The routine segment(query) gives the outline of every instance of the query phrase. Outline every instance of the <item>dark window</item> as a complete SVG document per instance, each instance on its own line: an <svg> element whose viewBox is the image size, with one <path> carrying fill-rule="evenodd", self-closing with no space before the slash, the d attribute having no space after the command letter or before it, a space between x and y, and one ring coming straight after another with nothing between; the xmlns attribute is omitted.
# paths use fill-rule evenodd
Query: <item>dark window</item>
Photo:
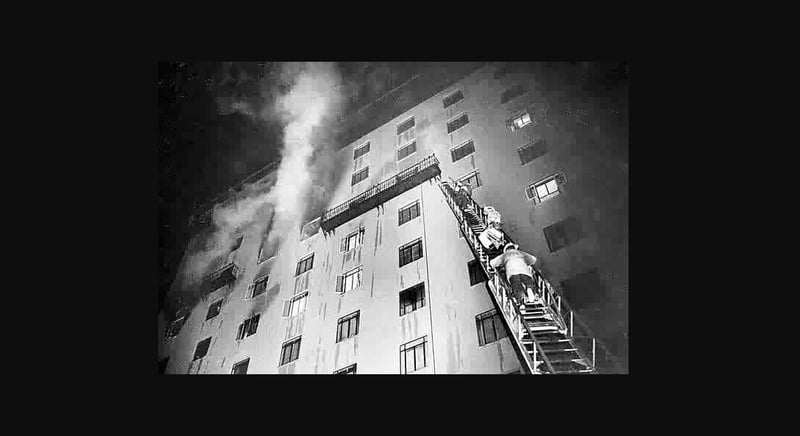
<svg viewBox="0 0 800 436"><path fill-rule="evenodd" d="M398 161L416 152L417 148L416 143L415 141L407 145L402 147L403 148L398 149Z"/></svg>
<svg viewBox="0 0 800 436"><path fill-rule="evenodd" d="M354 150L354 160L366 154L370 151L370 144L368 141L365 145L358 148Z"/></svg>
<svg viewBox="0 0 800 436"><path fill-rule="evenodd" d="M205 357L208 351L211 340L211 336L202 341L197 344L193 359L196 360Z"/></svg>
<svg viewBox="0 0 800 436"><path fill-rule="evenodd" d="M269 276L266 276L255 281L250 298L254 298L266 292L267 283L268 283Z"/></svg>
<svg viewBox="0 0 800 436"><path fill-rule="evenodd" d="M314 254L298 262L296 270L296 276L297 276L313 268Z"/></svg>
<svg viewBox="0 0 800 436"><path fill-rule="evenodd" d="M352 175L351 183L351 187L352 186L358 183L363 180L367 179L369 174L369 168L367 167L357 172Z"/></svg>
<svg viewBox="0 0 800 436"><path fill-rule="evenodd" d="M522 166L541 156L547 153L547 144L545 140L538 140L530 143L522 147L518 148L518 152Z"/></svg>
<svg viewBox="0 0 800 436"><path fill-rule="evenodd" d="M586 308L600 308L612 300L608 293L606 284L601 275L595 267L589 270L573 276L561 282L564 296L567 300L573 310L580 310Z"/></svg>
<svg viewBox="0 0 800 436"><path fill-rule="evenodd" d="M575 217L570 217L544 228L544 234L547 241L550 252L554 252L575 242L583 236L582 229L579 221Z"/></svg>
<svg viewBox="0 0 800 436"><path fill-rule="evenodd" d="M360 317L360 310L339 319L337 325L336 343L340 342L345 339L356 336L358 334Z"/></svg>
<svg viewBox="0 0 800 436"><path fill-rule="evenodd" d="M336 375L356 375L356 370L357 364L353 364L349 366L334 372L333 374Z"/></svg>
<svg viewBox="0 0 800 436"><path fill-rule="evenodd" d="M476 323L478 331L479 345L482 346L494 342L507 336L507 333L502 322L501 315L494 309L493 309L476 316Z"/></svg>
<svg viewBox="0 0 800 436"><path fill-rule="evenodd" d="M177 336L187 319L188 318L184 316L173 321L170 326L167 333L167 337L170 338Z"/></svg>
<svg viewBox="0 0 800 436"><path fill-rule="evenodd" d="M209 320L217 316L220 312L223 301L222 299L219 300L210 305L208 310L206 320Z"/></svg>
<svg viewBox="0 0 800 436"><path fill-rule="evenodd" d="M244 235L242 235L238 237L234 243L230 251L232 252L237 250L240 247L244 237Z"/></svg>
<svg viewBox="0 0 800 436"><path fill-rule="evenodd" d="M233 366L232 371L231 373L235 375L243 375L247 374L247 370L249 365L249 358L239 362L234 365Z"/></svg>
<svg viewBox="0 0 800 436"><path fill-rule="evenodd" d="M318 218L308 223L302 228L301 235L301 241L306 239L316 234L320 228L321 222L321 218Z"/></svg>
<svg viewBox="0 0 800 436"><path fill-rule="evenodd" d="M468 269L470 280L470 285L472 286L477 284L488 280L483 269L477 260L472 260L468 262Z"/></svg>
<svg viewBox="0 0 800 436"><path fill-rule="evenodd" d="M407 374L423 368L427 365L426 350L427 336L423 337L400 346L400 354L401 374Z"/></svg>
<svg viewBox="0 0 800 436"><path fill-rule="evenodd" d="M415 120L412 116L412 118L402 123L397 126L397 135L399 135L406 131L415 126Z"/></svg>
<svg viewBox="0 0 800 436"><path fill-rule="evenodd" d="M448 134L460 128L469 123L468 115L465 113L457 118L447 123L447 130Z"/></svg>
<svg viewBox="0 0 800 436"><path fill-rule="evenodd" d="M257 330L260 317L260 314L256 314L239 325L236 340L240 340L255 334Z"/></svg>
<svg viewBox="0 0 800 436"><path fill-rule="evenodd" d="M299 351L301 343L301 337L286 343L282 346L282 350L281 354L280 365L285 365L283 364L289 363L297 359L299 355Z"/></svg>
<svg viewBox="0 0 800 436"><path fill-rule="evenodd" d="M407 314L425 306L425 292L424 283L421 283L410 288L400 292L399 298L400 304L400 316Z"/></svg>
<svg viewBox="0 0 800 436"><path fill-rule="evenodd" d="M166 369L169 361L169 357L167 357L159 361L159 374L165 374Z"/></svg>
<svg viewBox="0 0 800 436"><path fill-rule="evenodd" d="M444 108L449 108L447 107L451 106L464 98L463 94L460 90L451 94L443 99L443 102Z"/></svg>
<svg viewBox="0 0 800 436"><path fill-rule="evenodd" d="M481 186L482 186L479 175L479 172L476 171L469 175L458 180L461 182L469 186L473 191Z"/></svg>
<svg viewBox="0 0 800 436"><path fill-rule="evenodd" d="M399 226L419 216L420 214L419 201L415 201L414 203L399 210L398 214L399 214Z"/></svg>
<svg viewBox="0 0 800 436"><path fill-rule="evenodd" d="M466 143L459 146L451 150L451 156L453 163L471 154L475 151L474 145L472 139Z"/></svg>
<svg viewBox="0 0 800 436"><path fill-rule="evenodd" d="M503 104L521 95L526 92L526 89L521 85L518 84L512 87L505 90L501 95L500 101L502 105Z"/></svg>
<svg viewBox="0 0 800 436"><path fill-rule="evenodd" d="M423 251L421 239L416 241L400 247L399 252L399 266L401 267L407 264L423 257Z"/></svg>

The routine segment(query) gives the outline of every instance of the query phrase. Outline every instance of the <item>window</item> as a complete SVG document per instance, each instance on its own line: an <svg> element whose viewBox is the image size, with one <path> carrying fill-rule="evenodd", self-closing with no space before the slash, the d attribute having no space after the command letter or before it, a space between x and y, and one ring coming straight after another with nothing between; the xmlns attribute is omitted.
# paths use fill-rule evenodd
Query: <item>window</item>
<svg viewBox="0 0 800 436"><path fill-rule="evenodd" d="M247 374L247 370L249 365L249 358L246 359L237 363L233 365L232 369L231 374L236 375L243 375Z"/></svg>
<svg viewBox="0 0 800 436"><path fill-rule="evenodd" d="M244 237L244 235L240 235L235 241L230 251L231 252L235 251L240 247Z"/></svg>
<svg viewBox="0 0 800 436"><path fill-rule="evenodd" d="M425 292L424 283L421 283L410 288L400 292L399 298L400 302L400 316L407 314L425 306Z"/></svg>
<svg viewBox="0 0 800 436"><path fill-rule="evenodd" d="M452 161L455 162L471 154L475 151L474 145L472 140L471 140L454 148L450 150L451 154Z"/></svg>
<svg viewBox="0 0 800 436"><path fill-rule="evenodd" d="M220 313L221 307L223 303L223 299L220 299L210 305L207 314L206 320L209 320L215 317Z"/></svg>
<svg viewBox="0 0 800 436"><path fill-rule="evenodd" d="M361 170L360 170L352 175L351 184L351 186L353 186L361 181L362 181L368 178L369 172L369 168L367 167Z"/></svg>
<svg viewBox="0 0 800 436"><path fill-rule="evenodd" d="M529 113L526 111L521 114L512 118L507 121L507 125L511 131L515 131L520 129L525 126L531 123L531 119Z"/></svg>
<svg viewBox="0 0 800 436"><path fill-rule="evenodd" d="M301 339L299 336L298 338L287 342L283 344L282 349L280 361L280 366L292 362L298 358L301 343Z"/></svg>
<svg viewBox="0 0 800 436"><path fill-rule="evenodd" d="M336 291L334 292L340 293L344 293L348 292L357 288L361 285L362 277L362 267L360 266L342 275L337 275Z"/></svg>
<svg viewBox="0 0 800 436"><path fill-rule="evenodd" d="M459 90L449 95L443 99L443 104L444 108L447 108L460 101L464 99L463 93Z"/></svg>
<svg viewBox="0 0 800 436"><path fill-rule="evenodd" d="M358 334L360 317L360 310L339 319L337 325L336 343L340 342L345 339L353 337Z"/></svg>
<svg viewBox="0 0 800 436"><path fill-rule="evenodd" d="M342 369L338 370L333 373L335 375L356 375L356 370L357 364L353 364L351 365L346 367Z"/></svg>
<svg viewBox="0 0 800 436"><path fill-rule="evenodd" d="M400 354L401 374L407 374L416 371L427 366L426 351L427 336L423 336L423 337L402 345L400 347Z"/></svg>
<svg viewBox="0 0 800 436"><path fill-rule="evenodd" d="M241 340L252 335L256 333L260 317L260 314L257 314L249 318L239 325L236 340Z"/></svg>
<svg viewBox="0 0 800 436"><path fill-rule="evenodd" d="M466 113L464 113L457 118L451 121L447 122L447 130L448 134L453 132L457 130L470 122Z"/></svg>
<svg viewBox="0 0 800 436"><path fill-rule="evenodd" d="M527 144L517 149L521 163L521 165L524 165L547 153L547 145L545 140L539 140Z"/></svg>
<svg viewBox="0 0 800 436"><path fill-rule="evenodd" d="M543 201L551 198L563 192L563 186L565 182L565 177L563 173L559 173L541 180L530 185L526 190L526 196L528 200L531 200L538 204Z"/></svg>
<svg viewBox="0 0 800 436"><path fill-rule="evenodd" d="M248 298L254 298L266 292L267 285L269 276L264 276L266 277L256 279L253 284L251 284L248 290Z"/></svg>
<svg viewBox="0 0 800 436"><path fill-rule="evenodd" d="M282 313L282 317L291 317L302 313L305 311L307 304L308 291L296 296L289 300L285 300L283 309Z"/></svg>
<svg viewBox="0 0 800 436"><path fill-rule="evenodd" d="M502 323L501 316L495 309L493 309L476 316L476 323L478 332L479 346L482 346L494 342L507 336L506 329Z"/></svg>
<svg viewBox="0 0 800 436"><path fill-rule="evenodd" d="M420 212L419 201L415 201L413 204L406 206L402 208L398 211L399 219L399 226L419 216Z"/></svg>
<svg viewBox="0 0 800 436"><path fill-rule="evenodd" d="M403 144L415 138L415 120L413 117L408 120L398 125L397 129L398 141L397 145Z"/></svg>
<svg viewBox="0 0 800 436"><path fill-rule="evenodd" d="M262 242L259 252L258 259L258 263L263 262L275 256L280 243L279 238L275 237L271 242L268 237L268 233L265 233Z"/></svg>
<svg viewBox="0 0 800 436"><path fill-rule="evenodd" d="M358 230L346 236L341 240L340 249L340 253L345 253L363 244L363 239L365 231L363 227Z"/></svg>
<svg viewBox="0 0 800 436"><path fill-rule="evenodd" d="M185 323L187 318L184 316L173 321L170 326L167 332L167 338L172 338L177 336L183 325Z"/></svg>
<svg viewBox="0 0 800 436"><path fill-rule="evenodd" d="M193 361L202 358L206 356L211 342L211 337L208 337L197 344L193 359Z"/></svg>
<svg viewBox="0 0 800 436"><path fill-rule="evenodd" d="M459 179L459 182L463 183L469 186L473 191L481 186L482 186L479 175L479 171L475 171Z"/></svg>
<svg viewBox="0 0 800 436"><path fill-rule="evenodd" d="M355 160L362 156L366 154L370 151L370 142L368 142L362 146L359 147L354 150L354 157L353 159Z"/></svg>
<svg viewBox="0 0 800 436"><path fill-rule="evenodd" d="M419 259L423 257L423 251L421 239L410 243L400 247L399 250L399 266L401 267L407 264Z"/></svg>
<svg viewBox="0 0 800 436"><path fill-rule="evenodd" d="M306 239L312 236L316 235L319 230L321 223L321 217L308 223L302 228L301 233L301 241Z"/></svg>
<svg viewBox="0 0 800 436"><path fill-rule="evenodd" d="M399 161L407 157L416 152L417 149L416 142L414 141L400 148L397 152L398 156L397 160Z"/></svg>
<svg viewBox="0 0 800 436"><path fill-rule="evenodd" d="M543 230L550 252L554 252L575 242L581 238L583 234L580 223L575 217L570 217L544 228Z"/></svg>
<svg viewBox="0 0 800 436"><path fill-rule="evenodd" d="M470 279L470 285L473 286L479 283L484 282L488 280L483 269L477 260L472 260L468 262L468 271Z"/></svg>
<svg viewBox="0 0 800 436"><path fill-rule="evenodd" d="M500 102L504 104L513 99L521 95L526 92L526 89L521 85L518 84L512 87L505 90L501 95Z"/></svg>
<svg viewBox="0 0 800 436"><path fill-rule="evenodd" d="M296 272L296 276L301 274L312 269L313 265L314 255L312 255L299 261L297 265Z"/></svg>

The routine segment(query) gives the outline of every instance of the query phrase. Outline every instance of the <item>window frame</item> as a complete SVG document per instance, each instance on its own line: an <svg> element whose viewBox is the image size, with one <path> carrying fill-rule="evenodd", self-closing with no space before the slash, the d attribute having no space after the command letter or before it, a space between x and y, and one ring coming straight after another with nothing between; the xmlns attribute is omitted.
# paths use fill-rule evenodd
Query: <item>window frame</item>
<svg viewBox="0 0 800 436"><path fill-rule="evenodd" d="M425 307L426 304L425 285L424 281L403 290L398 294L399 302L399 316L402 317ZM406 298L404 303L404 294L408 294L412 292L416 293L415 298L411 300L411 304L407 303L410 299ZM410 310L407 310L408 305L412 307Z"/></svg>
<svg viewBox="0 0 800 436"><path fill-rule="evenodd" d="M289 307L288 318L298 315L302 314L306 311L308 302L307 299L309 295L309 290L304 290L296 295L289 299ZM302 311L299 307L298 301L303 300L302 307Z"/></svg>
<svg viewBox="0 0 800 436"><path fill-rule="evenodd" d="M333 372L333 375L356 375L357 373L357 363L355 363L340 369ZM352 373L349 371L352 370Z"/></svg>
<svg viewBox="0 0 800 436"><path fill-rule="evenodd" d="M241 360L233 364L231 368L231 375L247 375L247 372L249 368L250 357ZM247 366L244 373L242 374L236 374L236 370L237 366L241 366L242 364L246 364Z"/></svg>
<svg viewBox="0 0 800 436"><path fill-rule="evenodd" d="M369 166L366 166L354 172L351 177L351 187L356 185L360 183L369 178ZM362 174L363 173L367 173L364 177L357 181L355 181L358 175Z"/></svg>
<svg viewBox="0 0 800 436"><path fill-rule="evenodd" d="M303 257L297 262L296 271L295 277L298 277L303 274L313 269L314 265L314 261L313 260L315 253L310 254ZM311 261L311 266L307 269L303 270L305 271L300 272L300 265L303 264L305 265L305 261L306 263L310 257Z"/></svg>
<svg viewBox="0 0 800 436"><path fill-rule="evenodd" d="M413 220L417 218L421 215L421 210L420 203L419 199L418 199L405 206L398 209L398 227ZM404 221L402 220L404 212L409 211L416 206L416 215L414 216L409 212L408 214L409 218Z"/></svg>
<svg viewBox="0 0 800 436"><path fill-rule="evenodd" d="M449 149L451 155L451 159L453 163L455 163L475 153L476 151L474 143L474 140L470 138L469 140L464 141L458 145L454 146ZM453 152L457 150L465 147L470 144L472 144L472 151L469 153L464 155L457 159L454 158Z"/></svg>
<svg viewBox="0 0 800 436"><path fill-rule="evenodd" d="M421 237L416 239L403 245L398 248L399 264L398 262L400 268L407 265L411 264L416 261L424 257L424 251ZM419 243L419 257L413 259L413 246ZM405 263L403 263L404 258L403 253L404 250L408 250L408 257L412 258Z"/></svg>
<svg viewBox="0 0 800 436"><path fill-rule="evenodd" d="M210 349L211 342L212 336L209 336L197 342L194 353L193 354L192 362L205 358L207 356ZM206 347L203 355L199 357L197 356L201 342L202 343L204 342L208 342L208 346Z"/></svg>
<svg viewBox="0 0 800 436"><path fill-rule="evenodd" d="M342 295L348 292L354 291L361 287L363 283L363 265L359 265L351 269L340 275L337 275L336 280L337 280L335 292ZM347 287L347 282L348 278L357 276L357 281L357 285L353 285L349 290ZM354 280L350 283L355 283L356 279L352 279Z"/></svg>
<svg viewBox="0 0 800 436"><path fill-rule="evenodd" d="M241 322L238 327L236 339L237 342L247 339L247 338L256 334L260 323L260 319L261 313L257 313L248 317ZM255 327L253 327L253 319L255 319ZM252 333L249 331L254 330Z"/></svg>
<svg viewBox="0 0 800 436"><path fill-rule="evenodd" d="M353 160L356 160L362 157L367 154L369 154L371 146L371 141L365 141L367 142L363 144L354 148L354 155ZM364 148L367 148L367 151L360 154L357 153Z"/></svg>
<svg viewBox="0 0 800 436"><path fill-rule="evenodd" d="M458 131L468 125L470 122L468 115L466 111L462 111L457 114L446 121L447 134L450 135ZM451 124L463 117L466 117L466 122L458 127L451 131L450 128Z"/></svg>
<svg viewBox="0 0 800 436"><path fill-rule="evenodd" d="M184 315L179 317L172 321L168 327L166 332L165 339L168 340L177 337L188 319L188 315ZM179 321L181 323L173 335L170 335L170 332L172 332L173 328Z"/></svg>
<svg viewBox="0 0 800 436"><path fill-rule="evenodd" d="M442 99L443 107L445 109L447 109L452 106L464 100L466 98L465 97L461 89L458 89L453 91L447 95ZM461 94L461 98L451 102L452 103L447 104L447 100L453 96L460 93Z"/></svg>
<svg viewBox="0 0 800 436"><path fill-rule="evenodd" d="M397 147L396 160L398 163L412 156L417 153L419 148L416 142L416 137L408 142ZM401 158L400 157L400 152L405 149L414 145L414 151Z"/></svg>
<svg viewBox="0 0 800 436"><path fill-rule="evenodd" d="M521 167L529 164L540 157L544 156L549 150L546 140L541 138L529 142L520 147L517 148L517 152L521 163ZM534 149L536 154L527 161L523 161L522 151L526 149ZM539 144L543 144L542 148L545 150L537 150L536 148Z"/></svg>
<svg viewBox="0 0 800 436"><path fill-rule="evenodd" d="M491 309L477 315L475 317L479 343L479 348L498 341L504 338L508 337L508 332L503 323L502 316L496 309ZM491 320L492 330L494 337L491 341L487 341L486 331L485 328L487 320Z"/></svg>
<svg viewBox="0 0 800 436"><path fill-rule="evenodd" d="M427 359L427 335L424 336L400 345L400 369L402 375L410 374L422 370L428 366L429 359ZM420 368L416 366L417 362L416 351L418 347L422 347L423 364ZM407 362L408 364L407 356L410 350L413 354L414 358L413 357L414 369L409 372Z"/></svg>
<svg viewBox="0 0 800 436"><path fill-rule="evenodd" d="M356 336L359 334L361 325L360 318L360 310L357 310L349 314L339 318L337 321L336 334L336 339L335 343L339 343ZM342 328L341 326L347 323L347 336L342 336ZM353 329L352 324L352 320L355 320L355 333L351 333Z"/></svg>
<svg viewBox="0 0 800 436"><path fill-rule="evenodd" d="M253 283L249 286L244 300L251 300L259 297L266 294L270 275L267 275L254 279ZM254 295L256 289L260 283L264 283L263 291L257 295Z"/></svg>
<svg viewBox="0 0 800 436"><path fill-rule="evenodd" d="M218 316L219 316L221 312L222 306L224 303L224 297L222 297L215 300L210 304L209 305L205 321L209 321L214 319ZM209 318L209 315L213 306L217 304L219 304L219 308L214 316L213 316Z"/></svg>
<svg viewBox="0 0 800 436"><path fill-rule="evenodd" d="M532 124L532 117L529 110L526 108L515 115L510 117L507 121L507 125L512 132L518 131ZM525 117L527 115L528 117L528 122L521 126L517 127L515 120L520 119Z"/></svg>
<svg viewBox="0 0 800 436"><path fill-rule="evenodd" d="M473 260L468 261L468 273L470 282L470 286L476 286L489 280L482 268L480 264L476 259L471 259ZM475 275L477 274L473 274L474 269L478 271L478 278L482 277L482 280L474 281Z"/></svg>
<svg viewBox="0 0 800 436"><path fill-rule="evenodd" d="M299 359L299 354L301 345L302 335L300 335L283 342L281 348L281 352L279 358L279 368L283 366L287 365ZM289 360L284 362L285 351L288 345L290 347ZM291 356L295 350L294 343L297 343L297 350L296 355L292 360Z"/></svg>
<svg viewBox="0 0 800 436"><path fill-rule="evenodd" d="M566 178L564 172L560 171L548 176L547 176L529 184L525 190L525 194L528 201L533 201L535 205L564 194L564 186L566 182ZM548 193L544 198L539 195L538 187L544 186L548 189ZM550 188L546 185L551 182L556 182L556 191L550 193Z"/></svg>
<svg viewBox="0 0 800 436"><path fill-rule="evenodd" d="M363 243L363 239L365 234L365 227L361 226L356 230L344 236L340 242L340 254L345 254L364 244ZM350 243L349 242L351 238L355 238L354 246L349 247Z"/></svg>
<svg viewBox="0 0 800 436"><path fill-rule="evenodd" d="M469 185L473 192L483 186L480 176L480 170L476 169L471 171L465 175L456 180L461 183L466 184L465 181L475 176L477 181L477 186L473 187L470 183Z"/></svg>

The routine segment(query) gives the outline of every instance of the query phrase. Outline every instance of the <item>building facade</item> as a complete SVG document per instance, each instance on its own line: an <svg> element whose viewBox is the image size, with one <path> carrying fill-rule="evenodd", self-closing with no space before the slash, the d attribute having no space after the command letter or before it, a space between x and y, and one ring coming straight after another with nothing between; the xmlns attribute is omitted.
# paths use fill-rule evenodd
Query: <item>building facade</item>
<svg viewBox="0 0 800 436"><path fill-rule="evenodd" d="M335 188L329 210L369 194L382 182L415 169L435 155L438 177L421 180L329 229L325 215L306 224L299 233L283 235L278 246L264 246L264 232L245 232L208 282L209 289L188 311L159 317L159 356L163 372L170 374L518 374L522 366L487 290L486 281L436 180L457 179L472 186L475 201L499 210L505 231L525 250L538 258L537 268L557 287L598 338L627 365L628 238L627 107L626 94L586 92L570 75L542 65L485 64L460 80L445 87L388 122L341 147L338 152L346 169Z"/></svg>

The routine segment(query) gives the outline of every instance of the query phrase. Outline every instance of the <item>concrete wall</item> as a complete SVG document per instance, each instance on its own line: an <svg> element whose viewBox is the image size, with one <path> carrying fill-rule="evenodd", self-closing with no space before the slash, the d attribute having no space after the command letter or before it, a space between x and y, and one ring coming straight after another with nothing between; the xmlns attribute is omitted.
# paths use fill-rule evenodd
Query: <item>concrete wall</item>
<svg viewBox="0 0 800 436"><path fill-rule="evenodd" d="M470 286L467 263L472 257L437 186L429 181L338 227L332 236L320 233L301 242L298 234L287 235L276 257L257 266L257 255L261 236L248 234L235 256L241 271L234 286L217 291L196 307L178 337L161 342L161 355L170 355L167 373L230 373L233 363L250 356L249 373L330 373L356 362L358 373L400 373L399 345L427 334L431 361L421 373L511 373L520 367L507 338L479 347L474 316L493 308L485 285ZM569 278L592 276L599 280L573 280L567 296L594 329L623 359L627 352L628 241L627 236L627 100L622 104L593 98L568 85L553 84L546 72L513 72L496 79L493 66L486 66L340 150L349 163L330 204L332 208L433 153L440 159L443 177L457 178L477 169L483 185L473 193L477 202L499 209L507 232L525 249L540 259L540 267L556 287ZM584 235L579 241L550 254L542 229L571 215L580 221ZM560 171L567 176L563 194L536 205L527 200L524 191L530 183ZM413 115L416 121L417 152L397 163L397 143L396 126ZM420 282L425 282L426 307L399 317L399 292ZM282 301L293 296L297 285L307 283L310 292L305 313L289 319L281 318ZM335 344L337 319L360 309L359 336ZM362 287L342 295L334 293L336 275L362 264ZM421 236L424 258L398 269L398 247ZM516 149L534 139L547 140L548 153L522 166ZM278 367L282 342L302 334L300 357L296 362ZM257 334L238 342L234 340L239 323L255 312L262 312ZM340 239L360 226L365 227L364 245L344 255L339 253ZM268 292L251 301L243 298L249 283L269 271ZM534 122L514 133L505 126L507 118L527 107ZM419 199L422 215L398 227L398 209ZM452 163L449 148L469 139L473 140L476 153ZM214 337L207 357L190 365L196 343L209 335ZM529 92L501 105L500 93L517 83L525 85ZM448 135L445 123L461 111L468 113L469 124ZM295 279L296 262L312 251L315 257L313 270ZM207 306L222 297L227 299L217 319L205 323ZM442 98L459 89L466 97L454 107L443 109ZM368 165L369 178L352 187L350 174ZM353 149L370 141L370 152L353 162Z"/></svg>

